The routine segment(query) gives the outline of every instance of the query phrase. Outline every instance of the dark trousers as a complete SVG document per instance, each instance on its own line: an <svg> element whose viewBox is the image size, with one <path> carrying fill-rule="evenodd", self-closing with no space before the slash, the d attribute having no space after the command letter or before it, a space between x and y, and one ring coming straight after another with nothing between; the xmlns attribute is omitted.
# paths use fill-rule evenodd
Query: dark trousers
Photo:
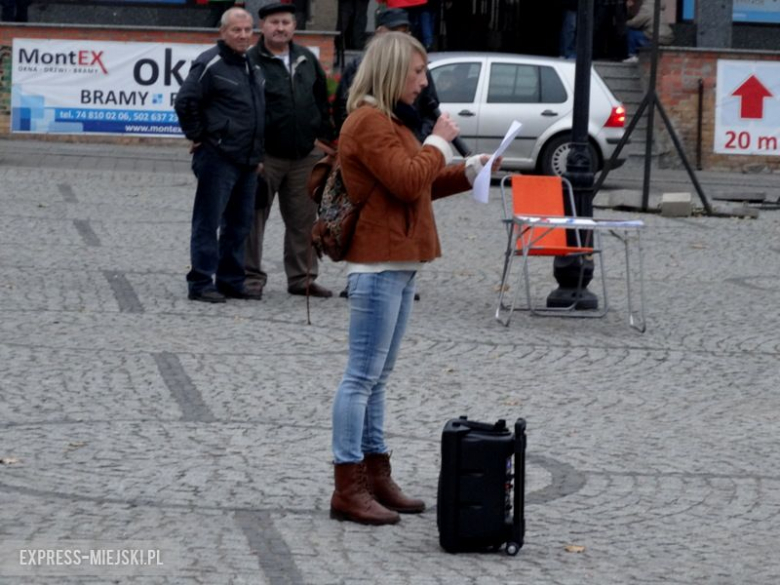
<svg viewBox="0 0 780 585"><path fill-rule="evenodd" d="M264 162L264 172L268 187L266 205L260 207L255 211L246 249L246 267L247 281L252 288L264 287L267 281L267 274L262 268L264 232L275 196L278 192L279 208L285 225L283 258L288 288L301 288L306 286L307 280L312 283L318 276L318 260L312 249L311 240L311 231L317 216L317 206L308 195L307 182L315 163L322 158L323 153L315 148L308 156L298 160L285 159L266 154Z"/></svg>
<svg viewBox="0 0 780 585"><path fill-rule="evenodd" d="M221 20L222 16L226 11L234 6L234 1L215 1L209 3L209 14L208 27L215 27L219 28L221 25Z"/></svg>
<svg viewBox="0 0 780 585"><path fill-rule="evenodd" d="M423 44L427 51L431 51L434 44L436 12L427 4L422 5L413 6L406 9L411 25L411 33Z"/></svg>
<svg viewBox="0 0 780 585"><path fill-rule="evenodd" d="M0 15L0 20L7 22L28 22L28 8L31 0L0 0L0 4L2 7L2 11Z"/></svg>
<svg viewBox="0 0 780 585"><path fill-rule="evenodd" d="M576 41L576 28L578 15L577 11L565 10L563 14L563 18L560 36L560 43L559 56L569 59L575 59L577 46Z"/></svg>
<svg viewBox="0 0 780 585"><path fill-rule="evenodd" d="M191 271L186 275L190 293L198 293L215 288L212 279L216 274L216 286L239 291L243 290L245 279L244 262L245 242L250 230L254 211L254 199L257 182L256 167L236 164L226 159L207 145L202 145L193 154L192 169L198 180L193 210L191 241Z"/></svg>
<svg viewBox="0 0 780 585"><path fill-rule="evenodd" d="M349 50L362 50L365 45L367 20L368 0L339 0L338 5L337 28L341 33L342 37L343 48Z"/></svg>
<svg viewBox="0 0 780 585"><path fill-rule="evenodd" d="M593 59L607 59L620 60L625 59L628 53L627 36L627 16L625 3L620 0L597 0L594 10Z"/></svg>

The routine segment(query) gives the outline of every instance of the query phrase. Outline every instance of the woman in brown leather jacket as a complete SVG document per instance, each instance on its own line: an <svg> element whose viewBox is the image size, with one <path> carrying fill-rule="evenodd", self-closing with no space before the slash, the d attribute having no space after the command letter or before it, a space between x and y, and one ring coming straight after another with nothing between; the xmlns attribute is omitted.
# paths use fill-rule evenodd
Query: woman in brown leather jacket
<svg viewBox="0 0 780 585"><path fill-rule="evenodd" d="M347 257L350 314L348 363L333 404L333 446L335 469L335 489L331 502L331 517L369 524L393 524L400 520L398 513L420 513L426 508L423 501L407 497L392 479L388 449L384 441L385 386L396 359L412 307L417 272L441 254L431 200L468 190L488 156L473 156L463 164L448 166L453 154L449 142L459 133L456 125L446 114L440 117L422 146L413 132L421 121L412 104L425 86L427 58L423 46L407 33L387 32L372 39L350 90L347 108L350 113L340 132L339 153L342 174L350 199L364 202Z"/></svg>

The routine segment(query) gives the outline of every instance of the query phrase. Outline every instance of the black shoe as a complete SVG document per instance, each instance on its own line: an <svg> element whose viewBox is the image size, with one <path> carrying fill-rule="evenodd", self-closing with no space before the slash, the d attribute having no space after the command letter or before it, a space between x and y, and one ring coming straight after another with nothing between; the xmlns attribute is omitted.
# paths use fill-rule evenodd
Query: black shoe
<svg viewBox="0 0 780 585"><path fill-rule="evenodd" d="M222 294L215 290L210 289L198 292L190 292L187 297L191 300L204 302L211 303L226 303L226 297Z"/></svg>
<svg viewBox="0 0 780 585"><path fill-rule="evenodd" d="M598 309L598 297L593 293L585 288L580 290L558 287L548 295L546 304L548 308L569 308L573 306L574 310L594 310Z"/></svg>
<svg viewBox="0 0 780 585"><path fill-rule="evenodd" d="M252 289L245 287L241 290L238 290L227 287L218 287L218 292L228 298L248 300L262 300L262 288L252 288Z"/></svg>
<svg viewBox="0 0 780 585"><path fill-rule="evenodd" d="M312 297L327 298L332 297L333 292L315 283L310 283L308 289L308 296ZM307 288L305 285L301 287L288 287L288 293L293 295L306 296L307 294Z"/></svg>
<svg viewBox="0 0 780 585"><path fill-rule="evenodd" d="M419 293L415 293L414 296L414 301L418 301L420 300L420 296Z"/></svg>

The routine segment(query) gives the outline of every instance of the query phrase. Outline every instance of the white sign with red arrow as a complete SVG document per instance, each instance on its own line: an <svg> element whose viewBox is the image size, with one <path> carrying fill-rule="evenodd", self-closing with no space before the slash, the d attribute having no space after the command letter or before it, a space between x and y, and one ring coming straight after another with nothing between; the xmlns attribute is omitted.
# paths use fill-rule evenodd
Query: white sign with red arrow
<svg viewBox="0 0 780 585"><path fill-rule="evenodd" d="M716 114L714 149L715 153L751 155L771 155L780 156L780 62L768 61L718 60L716 103Z"/></svg>

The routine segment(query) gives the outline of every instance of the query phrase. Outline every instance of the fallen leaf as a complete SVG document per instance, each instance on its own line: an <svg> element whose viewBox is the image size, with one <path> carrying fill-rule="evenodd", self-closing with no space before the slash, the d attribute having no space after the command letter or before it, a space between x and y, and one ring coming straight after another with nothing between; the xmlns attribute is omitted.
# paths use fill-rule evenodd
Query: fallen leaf
<svg viewBox="0 0 780 585"><path fill-rule="evenodd" d="M500 284L495 286L494 287L494 292L500 292L503 290L505 292L509 290L511 290L510 289L509 285L504 285L502 290L502 288Z"/></svg>
<svg viewBox="0 0 780 585"><path fill-rule="evenodd" d="M566 552L577 553L579 553L584 552L585 548L584 546L571 544L570 545L566 545L565 548Z"/></svg>
<svg viewBox="0 0 780 585"><path fill-rule="evenodd" d="M85 446L87 443L83 441L76 441L68 444L68 450L73 450L78 449Z"/></svg>
<svg viewBox="0 0 780 585"><path fill-rule="evenodd" d="M3 457L5 458L0 458L0 464L5 465L11 465L20 463L19 459L15 457Z"/></svg>
<svg viewBox="0 0 780 585"><path fill-rule="evenodd" d="M706 247L706 245L701 243L695 243L691 244L691 247L695 249L705 249Z"/></svg>

